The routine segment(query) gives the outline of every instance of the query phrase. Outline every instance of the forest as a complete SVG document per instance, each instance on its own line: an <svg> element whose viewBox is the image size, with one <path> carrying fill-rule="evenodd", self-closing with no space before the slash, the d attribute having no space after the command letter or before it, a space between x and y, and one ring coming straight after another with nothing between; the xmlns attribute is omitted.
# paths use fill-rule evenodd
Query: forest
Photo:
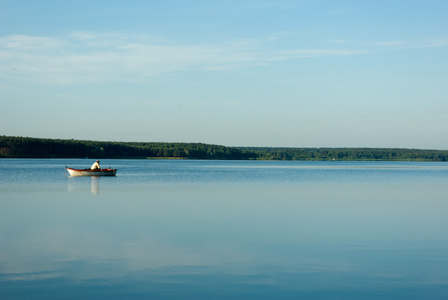
<svg viewBox="0 0 448 300"><path fill-rule="evenodd" d="M0 136L0 157L5 158L103 158L160 158L195 159L221 159L232 160L253 159L257 158L253 152L217 145L210 145L199 143L177 143L137 142L111 142L78 140L48 139L21 137Z"/></svg>
<svg viewBox="0 0 448 300"><path fill-rule="evenodd" d="M389 148L283 148L261 147L230 147L199 143L138 142L116 142L62 139L51 139L24 137L0 136L0 158L114 158L155 159L207 159L230 160L320 160L357 161L367 160L372 161L433 161L446 162L448 158L448 150L432 150Z"/></svg>
<svg viewBox="0 0 448 300"><path fill-rule="evenodd" d="M448 150L431 150L411 149L389 148L263 148L247 147L238 149L248 151L255 153L258 159L263 160L327 160L350 161L440 161L445 162L448 158Z"/></svg>

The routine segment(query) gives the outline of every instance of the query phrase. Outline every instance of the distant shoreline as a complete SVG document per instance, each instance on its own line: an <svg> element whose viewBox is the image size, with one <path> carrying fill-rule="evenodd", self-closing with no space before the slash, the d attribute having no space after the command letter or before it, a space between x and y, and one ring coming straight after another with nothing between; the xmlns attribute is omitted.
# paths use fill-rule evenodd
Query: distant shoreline
<svg viewBox="0 0 448 300"><path fill-rule="evenodd" d="M111 142L65 139L52 139L6 136L0 136L0 158L88 158L153 159L205 159L228 160L284 160L317 161L431 161L446 162L448 158L448 150L434 150L391 148L311 148L269 147L230 147L200 143L170 143L148 142Z"/></svg>

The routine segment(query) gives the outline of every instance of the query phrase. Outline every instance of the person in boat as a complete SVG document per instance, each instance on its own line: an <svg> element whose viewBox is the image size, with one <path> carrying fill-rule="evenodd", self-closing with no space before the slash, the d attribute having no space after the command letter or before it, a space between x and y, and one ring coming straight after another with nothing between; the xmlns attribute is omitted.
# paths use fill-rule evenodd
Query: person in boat
<svg viewBox="0 0 448 300"><path fill-rule="evenodd" d="M91 167L91 170L99 170L101 169L99 163L101 161L97 160L96 161Z"/></svg>

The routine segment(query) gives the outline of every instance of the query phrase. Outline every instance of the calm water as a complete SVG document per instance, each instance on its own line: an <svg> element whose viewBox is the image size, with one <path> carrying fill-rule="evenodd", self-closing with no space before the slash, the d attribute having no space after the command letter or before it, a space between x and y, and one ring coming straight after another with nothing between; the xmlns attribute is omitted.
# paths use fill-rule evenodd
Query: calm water
<svg viewBox="0 0 448 300"><path fill-rule="evenodd" d="M370 162L300 162L103 160L101 166L118 168L117 177L66 177L65 166L87 168L94 160L0 159L0 299L448 299L448 163Z"/></svg>

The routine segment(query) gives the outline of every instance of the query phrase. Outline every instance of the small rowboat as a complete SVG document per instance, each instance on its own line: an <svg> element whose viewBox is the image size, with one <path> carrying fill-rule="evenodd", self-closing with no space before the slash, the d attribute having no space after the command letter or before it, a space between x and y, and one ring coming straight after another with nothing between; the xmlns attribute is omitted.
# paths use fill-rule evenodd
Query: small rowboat
<svg viewBox="0 0 448 300"><path fill-rule="evenodd" d="M66 169L70 175L71 176L115 176L116 174L117 169L100 169L96 170L86 169L75 169L66 167Z"/></svg>

